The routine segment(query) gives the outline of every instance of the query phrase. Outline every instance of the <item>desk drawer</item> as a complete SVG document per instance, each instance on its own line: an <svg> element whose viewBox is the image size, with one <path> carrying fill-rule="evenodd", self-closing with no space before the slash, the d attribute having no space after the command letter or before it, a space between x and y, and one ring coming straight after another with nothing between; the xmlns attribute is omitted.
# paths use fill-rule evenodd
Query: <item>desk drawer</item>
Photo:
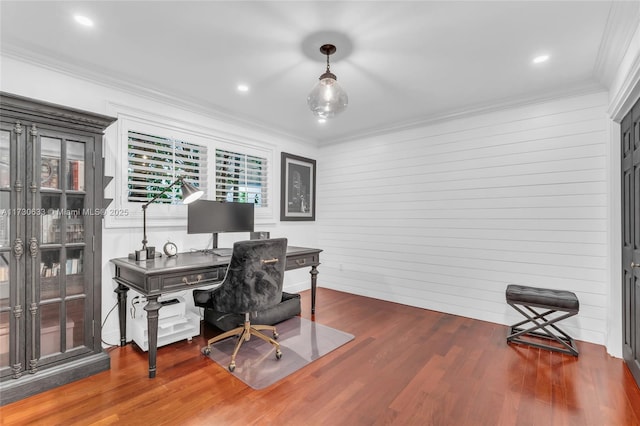
<svg viewBox="0 0 640 426"><path fill-rule="evenodd" d="M161 278L160 287L161 291L168 291L177 290L182 288L197 287L214 283L224 279L225 268L208 268L198 271L191 271L183 273L164 276Z"/></svg>
<svg viewBox="0 0 640 426"><path fill-rule="evenodd" d="M311 253L309 254L303 254L292 256L288 256L286 264L286 270L308 267L319 264L319 253Z"/></svg>

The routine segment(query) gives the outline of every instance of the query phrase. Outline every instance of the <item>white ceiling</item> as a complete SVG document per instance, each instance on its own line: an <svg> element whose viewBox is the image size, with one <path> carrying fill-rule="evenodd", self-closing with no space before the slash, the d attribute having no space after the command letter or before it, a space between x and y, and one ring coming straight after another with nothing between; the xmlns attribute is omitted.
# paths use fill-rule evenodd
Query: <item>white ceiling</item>
<svg viewBox="0 0 640 426"><path fill-rule="evenodd" d="M131 90L168 98L211 113L251 123L312 142L328 142L377 131L419 123L494 106L603 88L602 62L613 57L604 50L613 30L625 22L612 22L615 1L502 1L492 2L416 1L410 2L376 1L290 1L284 2L159 1L63 2L1 1L0 6L0 46L4 55L29 59ZM349 108L340 116L319 125L306 106L306 96L324 70L325 57L318 50L323 43L335 43L339 51L332 57L331 68L349 96ZM78 12L95 21L94 28L80 27L71 17ZM532 57L544 53L551 55L549 62L533 66ZM235 90L239 82L250 84L251 90L243 95Z"/></svg>

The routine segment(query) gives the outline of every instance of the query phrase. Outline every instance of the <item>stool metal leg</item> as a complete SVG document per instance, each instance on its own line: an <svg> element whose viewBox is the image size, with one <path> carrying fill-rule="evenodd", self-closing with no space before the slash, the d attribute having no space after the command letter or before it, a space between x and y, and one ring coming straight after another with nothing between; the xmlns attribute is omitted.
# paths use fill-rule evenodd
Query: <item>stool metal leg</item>
<svg viewBox="0 0 640 426"><path fill-rule="evenodd" d="M548 316L559 311L551 309L544 312L538 312L529 306L521 305L534 315L531 315L514 303L508 302L508 304L523 315L526 319L511 326L509 334L507 337L507 342L513 342L525 344L536 347L578 356L578 351L574 339L554 324L569 317L576 315L578 311L566 311L566 313L552 319L547 319ZM532 336L546 339L558 342L563 347L554 346L536 342L523 338L527 336ZM521 327L528 323L533 323L534 325L528 328ZM550 331L547 327L549 327L557 332L557 334Z"/></svg>

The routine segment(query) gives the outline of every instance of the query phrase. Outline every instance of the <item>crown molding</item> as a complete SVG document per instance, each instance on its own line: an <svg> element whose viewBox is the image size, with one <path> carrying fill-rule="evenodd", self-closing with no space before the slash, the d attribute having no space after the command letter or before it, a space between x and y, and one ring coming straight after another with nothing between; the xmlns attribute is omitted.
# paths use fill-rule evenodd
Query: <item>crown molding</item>
<svg viewBox="0 0 640 426"><path fill-rule="evenodd" d="M520 108L532 105L573 97L583 96L597 93L601 93L607 90L602 85L596 82L588 81L582 85L573 89L551 92L533 97L523 98L516 97L504 99L499 101L476 105L468 108L452 111L448 113L430 117L423 119L411 121L392 126L381 127L364 132L350 134L330 140L321 141L323 146L349 142L356 140L390 134L425 127L436 124L500 111L513 108Z"/></svg>
<svg viewBox="0 0 640 426"><path fill-rule="evenodd" d="M307 139L270 126L257 120L232 114L217 106L194 99L186 98L151 87L129 82L124 79L107 75L103 70L94 68L86 64L80 65L73 65L61 58L52 57L31 47L5 43L1 53L5 56L78 79L143 98L214 118L230 125L253 129L266 135L316 147L330 145L427 126L433 124L547 101L599 92L608 88L612 78L610 74L614 75L640 21L640 2L612 2L603 39L600 46L594 72L600 83L593 81L585 82L582 86L568 90L558 91L524 99L517 97L495 101L441 114L387 126L369 129L365 131L344 134L330 139ZM607 78L600 77L607 73Z"/></svg>
<svg viewBox="0 0 640 426"><path fill-rule="evenodd" d="M295 135L250 118L242 117L224 110L217 106L163 91L151 87L129 82L123 79L110 76L101 71L86 65L80 66L73 65L69 62L52 57L44 53L28 48L23 48L16 44L9 46L3 46L2 55L13 59L66 75L73 78L79 79L111 89L115 89L139 97L210 117L228 124L253 129L273 137L281 138L300 143L315 146L317 141L305 139Z"/></svg>
<svg viewBox="0 0 640 426"><path fill-rule="evenodd" d="M612 0L603 37L600 44L594 67L594 75L605 87L610 88L617 71L634 35L640 24L640 2L634 2L629 1L621 2Z"/></svg>
<svg viewBox="0 0 640 426"><path fill-rule="evenodd" d="M626 113L630 110L633 105L640 97L640 54L636 56L636 57L620 89L617 93L615 93L609 104L608 114L614 122L620 122Z"/></svg>

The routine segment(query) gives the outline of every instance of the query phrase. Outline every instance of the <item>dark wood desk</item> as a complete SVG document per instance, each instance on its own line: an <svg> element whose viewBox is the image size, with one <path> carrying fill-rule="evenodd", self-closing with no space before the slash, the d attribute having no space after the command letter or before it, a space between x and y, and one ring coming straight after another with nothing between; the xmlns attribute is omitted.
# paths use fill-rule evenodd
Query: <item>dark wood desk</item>
<svg viewBox="0 0 640 426"><path fill-rule="evenodd" d="M147 261L137 261L127 258L118 258L109 260L115 265L115 275L113 279L119 284L117 288L120 334L120 346L126 345L126 303L128 290L133 289L145 296L148 301L144 308L147 313L149 348L149 378L154 378L156 374L157 340L159 311L162 306L157 297L163 294L215 284L223 280L230 258L202 252L179 253L176 257L162 257ZM320 249L288 246L287 251L286 270L310 267L311 281L311 313L315 314L315 301L318 270Z"/></svg>

